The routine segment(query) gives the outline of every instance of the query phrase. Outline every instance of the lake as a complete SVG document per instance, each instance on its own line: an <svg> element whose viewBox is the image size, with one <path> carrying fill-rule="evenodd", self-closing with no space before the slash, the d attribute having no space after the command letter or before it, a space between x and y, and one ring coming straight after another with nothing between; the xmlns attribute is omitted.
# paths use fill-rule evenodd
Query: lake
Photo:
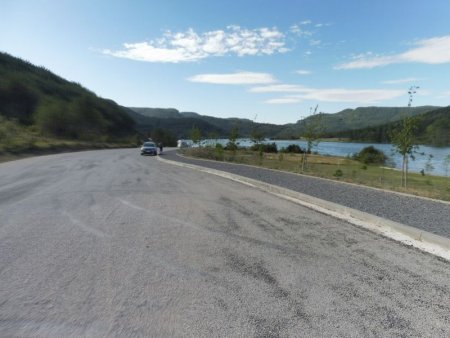
<svg viewBox="0 0 450 338"><path fill-rule="evenodd" d="M345 157L357 153L365 147L372 145L376 148L384 152L391 160L394 167L400 169L402 164L402 159L401 155L394 153L392 144L366 143L344 142L321 142L313 148L313 152L316 152L322 155L340 156ZM420 145L414 161L409 160L409 170L412 172L420 172L425 167L430 155L432 155L431 163L434 168L429 174L445 176L450 174L450 163L446 169L445 162L445 158L450 155L450 147L435 147ZM291 144L296 144L305 150L307 141L295 140L266 140L265 143L276 143L279 150L286 147ZM228 139L220 139L216 140L204 140L203 144L214 144L216 141L224 145L228 142ZM254 144L248 139L239 139L238 141L240 146L248 147Z"/></svg>

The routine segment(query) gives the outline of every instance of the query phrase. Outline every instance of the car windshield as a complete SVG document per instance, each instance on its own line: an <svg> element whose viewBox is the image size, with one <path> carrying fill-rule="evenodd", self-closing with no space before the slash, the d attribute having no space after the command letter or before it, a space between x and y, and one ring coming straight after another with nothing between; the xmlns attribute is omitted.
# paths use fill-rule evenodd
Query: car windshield
<svg viewBox="0 0 450 338"><path fill-rule="evenodd" d="M156 147L155 144L155 143L150 142L146 142L142 145L145 147Z"/></svg>

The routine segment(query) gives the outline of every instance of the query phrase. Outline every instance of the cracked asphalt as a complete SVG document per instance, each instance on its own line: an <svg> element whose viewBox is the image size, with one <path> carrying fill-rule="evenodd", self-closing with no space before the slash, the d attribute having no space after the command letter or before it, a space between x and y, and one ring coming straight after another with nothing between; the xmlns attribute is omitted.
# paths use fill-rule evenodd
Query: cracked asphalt
<svg viewBox="0 0 450 338"><path fill-rule="evenodd" d="M341 221L236 182L159 162L155 157L140 157L138 148L82 152L38 157L0 164L0 337L317 337L330 336L399 337L448 337L450 333L450 263Z"/></svg>
<svg viewBox="0 0 450 338"><path fill-rule="evenodd" d="M328 201L342 205L407 225L445 237L450 238L450 203L441 202L436 200L419 198L411 195L403 195L386 191L368 188L363 186L354 185L302 175L261 168L216 161L208 161L178 156L175 151L168 151L163 154L166 159L187 163L194 164L243 176L286 188Z"/></svg>

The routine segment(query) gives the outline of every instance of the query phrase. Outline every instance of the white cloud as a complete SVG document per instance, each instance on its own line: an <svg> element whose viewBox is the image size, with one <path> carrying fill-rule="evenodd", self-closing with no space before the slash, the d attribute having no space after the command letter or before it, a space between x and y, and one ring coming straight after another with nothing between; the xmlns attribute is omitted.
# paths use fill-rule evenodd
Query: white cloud
<svg viewBox="0 0 450 338"><path fill-rule="evenodd" d="M336 66L335 69L350 69L371 68L389 65L389 64L404 63L418 63L435 64L450 63L450 35L447 36L437 37L421 40L415 43L416 47L402 53L388 56L372 56L370 55L359 57L352 61Z"/></svg>
<svg viewBox="0 0 450 338"><path fill-rule="evenodd" d="M411 77L411 78L398 79L394 80L390 80L382 81L383 84L396 84L413 83L418 81L421 79Z"/></svg>
<svg viewBox="0 0 450 338"><path fill-rule="evenodd" d="M244 72L237 72L239 73L223 74L201 74L188 78L189 81L194 82L217 84L242 85L243 84L268 84L276 82L276 79L270 74L266 73Z"/></svg>
<svg viewBox="0 0 450 338"><path fill-rule="evenodd" d="M294 93L305 92L309 90L309 89L303 86L299 85L279 84L275 84L277 85L262 86L250 88L249 92L258 93L271 93L275 92L288 93Z"/></svg>
<svg viewBox="0 0 450 338"><path fill-rule="evenodd" d="M302 96L303 99L315 100L319 101L332 102L349 102L370 104L379 102L391 99L405 95L403 90L368 89L354 90L356 89L342 89L338 88L336 89L316 89L312 90L308 93Z"/></svg>
<svg viewBox="0 0 450 338"><path fill-rule="evenodd" d="M300 98L292 97L282 97L284 98L279 98L271 99L264 101L264 103L271 104L293 104L298 103L302 101Z"/></svg>
<svg viewBox="0 0 450 338"><path fill-rule="evenodd" d="M291 25L289 32L296 35L300 37L307 36L305 37L309 37L313 35L313 32L309 30L305 29L307 28L302 26L307 26L311 24L312 23L310 20L306 20L304 21L303 21L298 24Z"/></svg>
<svg viewBox="0 0 450 338"><path fill-rule="evenodd" d="M271 55L275 53L284 53L290 50L285 45L285 35L276 28L269 28L265 27L251 30L232 25L223 30L218 30L206 32L199 34L192 29L182 32L173 33L168 30L161 38L147 42L127 43L123 45L124 48L116 51L108 49L103 50L103 53L117 57L150 62L160 62L173 63L197 61L212 56L220 56L234 54L239 56L254 55Z"/></svg>
<svg viewBox="0 0 450 338"><path fill-rule="evenodd" d="M307 75L311 74L311 71L307 70L296 70L295 73L301 75Z"/></svg>
<svg viewBox="0 0 450 338"><path fill-rule="evenodd" d="M322 102L346 102L368 104L372 104L399 97L406 94L404 90L380 89L353 89L337 88L323 89L311 88L299 85L277 84L279 85L274 85L254 87L250 89L250 92L257 93L296 93L296 95L286 95L280 98L271 99L269 103L283 103L294 103L293 99L302 100L310 100Z"/></svg>

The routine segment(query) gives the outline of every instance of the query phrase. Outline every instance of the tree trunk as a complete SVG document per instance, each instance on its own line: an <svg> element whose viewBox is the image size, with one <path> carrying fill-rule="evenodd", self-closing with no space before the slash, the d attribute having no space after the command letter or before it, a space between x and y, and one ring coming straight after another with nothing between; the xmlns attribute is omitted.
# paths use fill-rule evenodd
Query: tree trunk
<svg viewBox="0 0 450 338"><path fill-rule="evenodd" d="M307 154L305 153L303 153L302 162L302 166L301 170L303 173L307 162Z"/></svg>
<svg viewBox="0 0 450 338"><path fill-rule="evenodd" d="M408 167L408 156L406 156L405 161L405 190L407 187L407 183Z"/></svg>
<svg viewBox="0 0 450 338"><path fill-rule="evenodd" d="M401 182L401 186L404 187L405 181L405 155L403 155L402 162L402 171Z"/></svg>

